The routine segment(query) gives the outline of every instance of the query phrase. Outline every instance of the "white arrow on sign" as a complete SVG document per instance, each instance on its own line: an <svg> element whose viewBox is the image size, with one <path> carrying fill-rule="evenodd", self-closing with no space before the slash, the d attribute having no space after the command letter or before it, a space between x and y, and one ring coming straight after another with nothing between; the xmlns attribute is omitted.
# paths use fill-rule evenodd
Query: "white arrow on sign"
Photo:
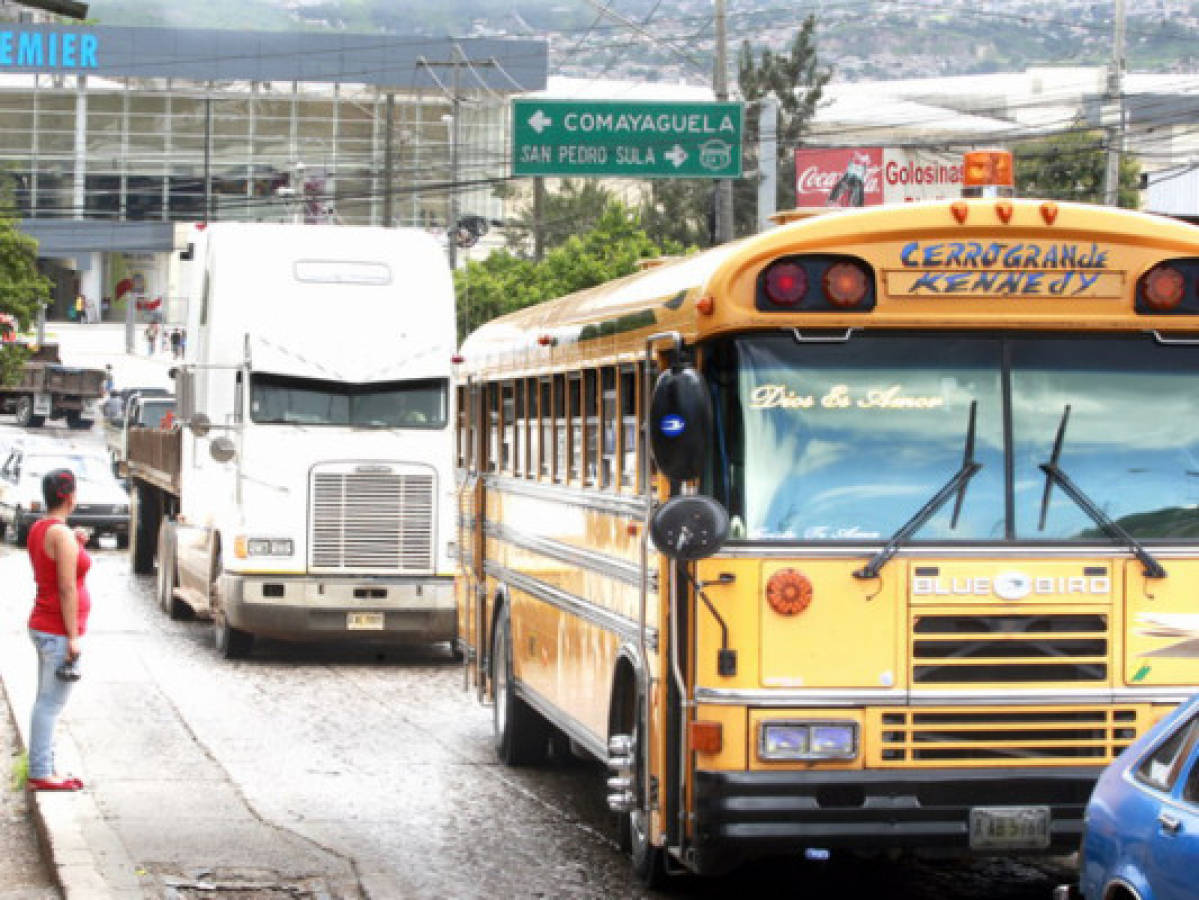
<svg viewBox="0 0 1199 900"><path fill-rule="evenodd" d="M677 142L669 151L663 154L664 158L670 161L676 168L681 167L688 158L688 154Z"/></svg>
<svg viewBox="0 0 1199 900"><path fill-rule="evenodd" d="M553 120L544 114L541 109L537 109L533 116L527 120L529 125L540 135L544 130L553 124Z"/></svg>

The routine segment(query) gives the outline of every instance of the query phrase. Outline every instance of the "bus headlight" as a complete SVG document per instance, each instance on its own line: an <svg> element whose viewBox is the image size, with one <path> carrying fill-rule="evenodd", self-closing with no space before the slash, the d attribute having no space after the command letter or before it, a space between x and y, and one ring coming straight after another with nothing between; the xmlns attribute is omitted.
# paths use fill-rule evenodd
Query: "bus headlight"
<svg viewBox="0 0 1199 900"><path fill-rule="evenodd" d="M858 724L853 722L806 722L778 721L761 723L759 739L759 757L764 760L842 760L855 758L857 754L857 740Z"/></svg>

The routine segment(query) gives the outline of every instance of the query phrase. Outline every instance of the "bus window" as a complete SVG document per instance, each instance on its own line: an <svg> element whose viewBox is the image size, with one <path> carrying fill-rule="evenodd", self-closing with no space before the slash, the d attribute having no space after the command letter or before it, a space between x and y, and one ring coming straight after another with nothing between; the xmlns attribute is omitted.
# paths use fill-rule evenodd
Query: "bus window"
<svg viewBox="0 0 1199 900"><path fill-rule="evenodd" d="M527 473L529 478L536 478L539 471L540 461L540 447L539 396L537 380L529 377L526 381L528 412L528 434L529 452Z"/></svg>
<svg viewBox="0 0 1199 900"><path fill-rule="evenodd" d="M618 426L616 380L614 367L604 367L600 372L601 383L600 416L602 435L600 465L600 489L610 490L614 488L616 481L617 451L617 430Z"/></svg>
<svg viewBox="0 0 1199 900"><path fill-rule="evenodd" d="M527 418L525 402L525 379L517 379L514 384L513 425L513 446L514 474L518 477L522 477L527 473L526 458L527 436Z"/></svg>
<svg viewBox="0 0 1199 900"><path fill-rule="evenodd" d="M559 483L564 483L566 479L567 463L567 445L568 441L565 405L565 377L560 374L553 377L553 411L555 426L555 449L554 482Z"/></svg>
<svg viewBox="0 0 1199 900"><path fill-rule="evenodd" d="M544 478L552 478L553 468L553 454L554 450L553 431L552 386L549 378L542 378L539 383L540 402L539 407L539 419L541 426L541 450L540 475Z"/></svg>
<svg viewBox="0 0 1199 900"><path fill-rule="evenodd" d="M595 486L597 477L598 457L598 431L596 371L591 369L584 371L583 387L584 462L584 486Z"/></svg>
<svg viewBox="0 0 1199 900"><path fill-rule="evenodd" d="M627 366L620 370L619 410L620 426L620 484L622 489L638 490L637 441L638 435L637 382L637 367Z"/></svg>
<svg viewBox="0 0 1199 900"><path fill-rule="evenodd" d="M504 473L513 474L513 452L515 409L514 390L512 381L502 383L501 392L501 424L503 437L500 467Z"/></svg>
<svg viewBox="0 0 1199 900"><path fill-rule="evenodd" d="M488 448L486 466L487 471L497 471L499 456L499 385L493 382L487 385L486 391L488 440L487 444Z"/></svg>
<svg viewBox="0 0 1199 900"><path fill-rule="evenodd" d="M467 393L465 385L456 387L456 408L457 412L456 445L457 465L461 468L465 468L467 461L468 430L467 425L469 418L469 411L467 407Z"/></svg>
<svg viewBox="0 0 1199 900"><path fill-rule="evenodd" d="M570 440L569 481L574 484L581 484L582 458L582 428L581 405L582 380L579 374L571 374L568 381L568 393Z"/></svg>

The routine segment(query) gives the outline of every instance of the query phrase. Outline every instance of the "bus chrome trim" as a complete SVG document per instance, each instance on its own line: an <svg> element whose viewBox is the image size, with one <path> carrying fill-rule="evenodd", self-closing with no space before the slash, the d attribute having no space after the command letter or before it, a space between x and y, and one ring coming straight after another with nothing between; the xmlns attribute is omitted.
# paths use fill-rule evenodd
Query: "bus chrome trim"
<svg viewBox="0 0 1199 900"><path fill-rule="evenodd" d="M534 578L487 560L484 565L484 570L487 575L510 587L521 591L556 608L580 618L630 641L637 641L639 629L637 621ZM647 628L646 638L651 648L657 649L657 629Z"/></svg>
<svg viewBox="0 0 1199 900"><path fill-rule="evenodd" d="M1041 706L1122 703L1182 704L1192 695L1188 689L1132 688L1115 688L1075 691L1065 694L1059 689L948 691L909 691L905 689L862 690L828 689L727 689L700 687L695 690L695 702L708 704L775 708L804 707L912 706L1036 705Z"/></svg>
<svg viewBox="0 0 1199 900"><path fill-rule="evenodd" d="M646 515L649 504L643 497L627 496L581 489L564 485L550 484L504 476L489 475L484 478L485 489L542 499L611 514L642 518Z"/></svg>
<svg viewBox="0 0 1199 900"><path fill-rule="evenodd" d="M513 688L516 694L531 706L546 719L562 730L570 740L580 745L598 761L605 761L608 757L606 742L592 734L583 724L522 681L514 680Z"/></svg>
<svg viewBox="0 0 1199 900"><path fill-rule="evenodd" d="M498 522L488 522L485 526L485 534L489 537L508 543L525 550L620 581L632 587L641 587L641 570L637 564L602 553L586 550L557 541L528 534ZM656 573L649 573L651 588L656 587Z"/></svg>

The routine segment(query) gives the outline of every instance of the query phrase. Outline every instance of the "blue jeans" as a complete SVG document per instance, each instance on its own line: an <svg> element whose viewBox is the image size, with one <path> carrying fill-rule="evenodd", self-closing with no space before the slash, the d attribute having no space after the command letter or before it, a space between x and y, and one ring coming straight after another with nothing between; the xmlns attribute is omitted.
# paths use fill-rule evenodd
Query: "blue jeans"
<svg viewBox="0 0 1199 900"><path fill-rule="evenodd" d="M29 633L38 655L38 687L32 713L28 760L28 778L49 778L55 774L53 738L56 722L65 705L73 687L73 682L60 680L55 674L55 670L66 661L68 649L68 637L30 629Z"/></svg>

